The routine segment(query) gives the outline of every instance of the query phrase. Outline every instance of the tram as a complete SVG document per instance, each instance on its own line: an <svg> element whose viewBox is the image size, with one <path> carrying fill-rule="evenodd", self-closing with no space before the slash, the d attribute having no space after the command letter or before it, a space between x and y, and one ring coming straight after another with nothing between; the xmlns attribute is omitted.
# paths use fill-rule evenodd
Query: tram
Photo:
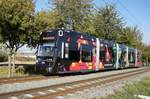
<svg viewBox="0 0 150 99"><path fill-rule="evenodd" d="M129 47L125 45L116 43L116 42L109 40L100 39L85 33L77 32L71 30L57 29L53 29L42 33L40 39L37 51L36 64L36 69L37 71L41 71L45 73L64 73L81 72L100 71L100 70L115 69L131 67L138 67L142 66L141 56L141 52L137 49Z"/></svg>

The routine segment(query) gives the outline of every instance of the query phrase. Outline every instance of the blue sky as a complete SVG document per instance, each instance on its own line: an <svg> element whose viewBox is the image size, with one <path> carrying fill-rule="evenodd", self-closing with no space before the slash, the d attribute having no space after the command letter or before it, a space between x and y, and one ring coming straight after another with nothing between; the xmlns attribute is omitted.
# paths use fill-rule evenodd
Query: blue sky
<svg viewBox="0 0 150 99"><path fill-rule="evenodd" d="M143 33L143 42L147 44L150 44L150 26L149 28L150 24L150 0L94 0L94 2L93 2L97 7L101 7L102 6L106 4L104 3L116 3L117 8L118 12L119 10L120 16L124 17L124 21L125 20L127 25L129 26L133 26L137 25L141 30ZM50 8L49 3L48 5L48 0L36 0L36 11L47 10Z"/></svg>

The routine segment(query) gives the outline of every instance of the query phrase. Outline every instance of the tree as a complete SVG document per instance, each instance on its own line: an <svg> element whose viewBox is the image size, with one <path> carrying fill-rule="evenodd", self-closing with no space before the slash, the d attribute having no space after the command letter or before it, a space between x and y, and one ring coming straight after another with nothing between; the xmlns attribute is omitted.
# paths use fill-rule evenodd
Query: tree
<svg viewBox="0 0 150 99"><path fill-rule="evenodd" d="M32 39L32 43L28 44L30 46L28 47L32 47L36 48L40 39L40 35L42 35L39 33L47 31L50 29L54 29L59 27L59 24L57 24L59 21L59 17L58 13L54 12L56 11L51 10L49 11L43 11L37 12L34 14L34 18L33 23L31 27L32 28L32 32L28 35L29 36L27 37Z"/></svg>
<svg viewBox="0 0 150 99"><path fill-rule="evenodd" d="M26 40L28 36L32 31L32 26L34 15L33 17L34 13L35 6L33 0L1 0L0 3L0 27L1 33L0 31L2 38L2 42L6 45L9 50L9 77L11 74L11 57L14 56L15 52L26 43ZM15 67L14 59L13 57L13 72L14 70L14 65Z"/></svg>
<svg viewBox="0 0 150 99"><path fill-rule="evenodd" d="M144 62L148 65L149 65L150 59L150 43L149 45L145 44L142 46L143 58L143 62Z"/></svg>
<svg viewBox="0 0 150 99"><path fill-rule="evenodd" d="M123 20L119 15L116 9L115 5L107 5L103 7L97 9L95 16L94 25L95 31L95 35L101 38L105 39L109 39L118 41L118 38L117 37L122 34Z"/></svg>
<svg viewBox="0 0 150 99"><path fill-rule="evenodd" d="M54 10L57 14L58 12L59 17L59 21L56 22L59 22L55 24L59 24L59 28L65 27L63 28L69 28L67 27L71 28L76 31L80 31L84 32L87 29L86 22L90 21L88 20L92 10L93 4L92 5L92 0L50 0L54 8Z"/></svg>
<svg viewBox="0 0 150 99"><path fill-rule="evenodd" d="M123 43L130 46L137 48L141 48L142 44L142 33L138 28L137 26L133 27L127 27L123 28L123 33L120 38L120 43Z"/></svg>

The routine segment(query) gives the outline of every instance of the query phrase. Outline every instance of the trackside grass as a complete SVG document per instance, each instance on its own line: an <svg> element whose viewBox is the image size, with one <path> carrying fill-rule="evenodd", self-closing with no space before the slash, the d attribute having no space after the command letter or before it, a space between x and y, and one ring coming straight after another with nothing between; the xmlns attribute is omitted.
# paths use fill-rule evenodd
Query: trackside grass
<svg viewBox="0 0 150 99"><path fill-rule="evenodd" d="M35 74L35 68L34 70L35 66L35 58L29 57L25 57L25 55L23 55L17 54L15 57L15 62L16 66L15 64L15 70L13 74L13 76L25 76ZM8 77L9 67L8 68L8 63L1 63L0 66L0 78L3 77Z"/></svg>
<svg viewBox="0 0 150 99"><path fill-rule="evenodd" d="M136 82L133 84L128 84L125 86L124 86L122 91L121 92L117 92L113 95L108 96L102 99L143 99L141 98L140 98L136 95L149 96L150 98L150 78L146 78L141 81L137 82Z"/></svg>
<svg viewBox="0 0 150 99"><path fill-rule="evenodd" d="M13 76L26 76L30 74L26 73L25 72L25 68L24 70L23 66L17 66L19 67L15 68L15 72L14 72ZM9 69L8 66L1 66L0 69L0 78L3 77L8 77L8 73Z"/></svg>

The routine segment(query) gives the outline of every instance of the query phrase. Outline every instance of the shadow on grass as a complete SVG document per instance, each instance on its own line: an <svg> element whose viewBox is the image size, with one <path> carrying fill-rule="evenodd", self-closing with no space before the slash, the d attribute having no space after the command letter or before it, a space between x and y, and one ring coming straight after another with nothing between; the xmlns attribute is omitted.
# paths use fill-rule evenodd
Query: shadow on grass
<svg viewBox="0 0 150 99"><path fill-rule="evenodd" d="M38 75L51 76L55 75L60 76L72 76L81 75L85 75L93 73L106 72L112 71L117 69L115 69L109 69L97 71L88 71L76 72L72 73L74 72L67 73L55 74L49 74L51 73L45 74L45 71L44 70L40 70L36 71L35 66L37 65L33 64L25 64L21 63L23 64L16 64L15 67L15 71L17 74L26 75L26 74L29 75ZM8 73L8 63L6 62L2 62L4 63L0 63L0 67L5 67ZM118 69L118 70L122 70L120 69ZM128 69L127 67L126 69Z"/></svg>
<svg viewBox="0 0 150 99"><path fill-rule="evenodd" d="M15 64L15 73L23 75L25 74L32 75L39 75L40 73L35 70L35 64L25 64L21 63L23 64ZM2 62L4 63L0 63L0 68L2 68L6 70L7 72L9 68L8 66L8 63L6 62Z"/></svg>
<svg viewBox="0 0 150 99"><path fill-rule="evenodd" d="M16 64L15 69L16 67L16 72L23 72L24 74L33 75L40 75L41 73L37 71L36 72L35 66L37 65L33 64Z"/></svg>

